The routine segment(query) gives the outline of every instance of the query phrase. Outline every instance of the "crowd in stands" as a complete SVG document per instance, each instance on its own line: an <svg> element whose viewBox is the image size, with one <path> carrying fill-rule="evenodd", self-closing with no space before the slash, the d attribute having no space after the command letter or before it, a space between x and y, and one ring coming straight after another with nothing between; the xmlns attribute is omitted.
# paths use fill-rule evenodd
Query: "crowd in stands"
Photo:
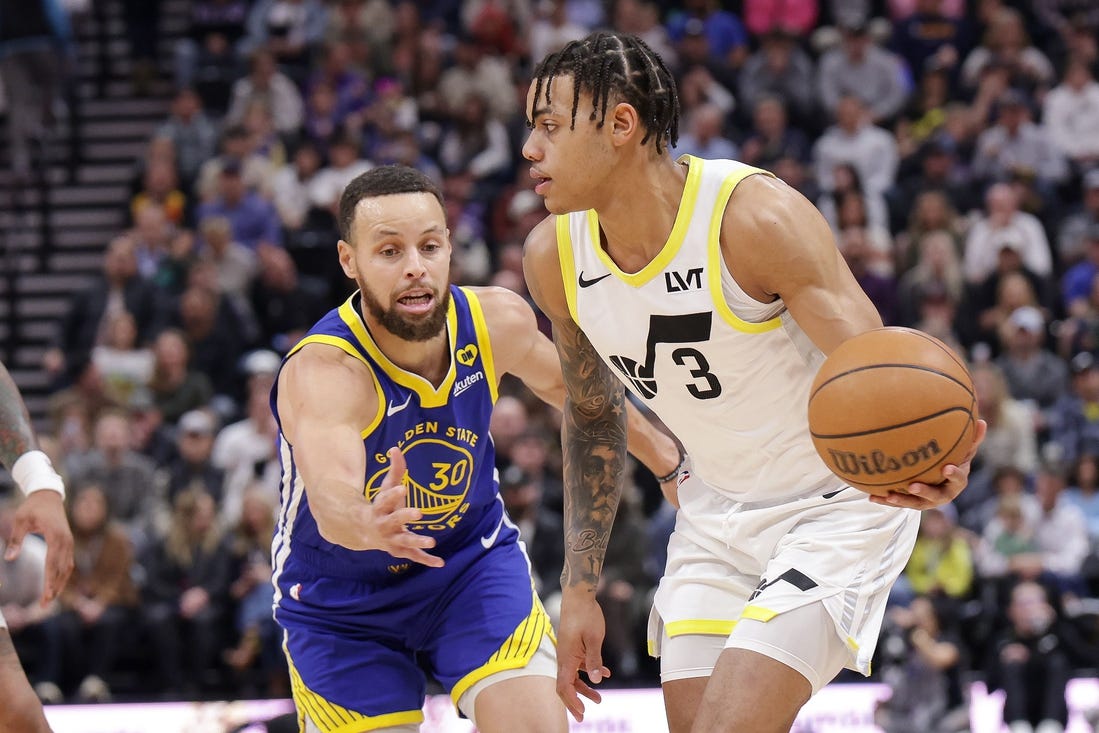
<svg viewBox="0 0 1099 733"><path fill-rule="evenodd" d="M965 491L953 505L924 513L919 540L886 622L877 677L920 681L931 697L899 693L879 711L885 730L940 730L964 704L964 681L977 674L1007 692L1006 722L1038 726L1065 722L1063 686L1071 675L1099 666L1099 27L1099 6L1085 0L740 0L191 0L189 31L174 44L172 68L155 69L157 0L125 3L135 13L136 86L158 73L176 81L171 111L134 167L129 227L107 242L100 279L74 295L43 365L56 381L45 444L68 478L78 566L69 590L47 614L5 613L43 699L106 699L111 685L144 649L157 664L143 691L171 696L286 693L278 636L270 617L268 540L279 493L274 424L266 401L280 358L318 317L348 296L350 284L337 267L335 213L342 187L372 166L403 162L437 179L446 196L455 283L500 285L526 295L521 266L521 242L545 213L520 151L526 133L525 98L533 66L543 55L600 27L638 34L663 56L677 80L683 127L672 153L737 159L772 171L819 206L847 263L888 324L920 328L950 343L971 365L980 412L990 427ZM492 423L504 499L528 544L541 594L552 614L560 580L562 495L557 414L506 382ZM648 474L637 470L618 513L599 595L609 622L605 653L617 684L656 685L655 664L645 656L645 618L675 515ZM140 629L147 643L110 654L125 626Z"/></svg>

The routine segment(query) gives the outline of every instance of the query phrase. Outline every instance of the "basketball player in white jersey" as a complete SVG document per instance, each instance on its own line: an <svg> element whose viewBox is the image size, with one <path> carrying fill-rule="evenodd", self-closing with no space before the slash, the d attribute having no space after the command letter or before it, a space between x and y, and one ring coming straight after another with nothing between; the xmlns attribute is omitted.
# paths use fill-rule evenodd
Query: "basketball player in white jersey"
<svg viewBox="0 0 1099 733"><path fill-rule="evenodd" d="M6 368L0 363L0 464L9 469L16 484L27 496L14 514L11 537L1 538L7 542L3 559L10 561L18 557L25 537L29 532L40 533L46 541L47 549L45 582L41 603L51 603L64 587L73 568L73 540L64 509L64 485L62 479L54 470L47 456L37 448L37 441L22 397ZM4 618L0 613L0 731L17 731L21 733L49 733L50 729L42 708L19 662Z"/></svg>
<svg viewBox="0 0 1099 733"><path fill-rule="evenodd" d="M725 731L772 733L789 730L801 706L845 666L868 674L888 592L909 557L921 510L948 502L965 488L970 463L944 466L941 484L909 486L910 493L869 499L831 474L811 445L807 422L808 388L824 356L844 340L883 324L839 255L825 222L808 200L769 174L733 161L672 158L667 151L677 137L678 105L673 79L657 55L634 36L598 32L547 57L538 68L526 100L531 131L523 149L551 216L530 233L524 254L528 288L552 323L569 393L564 426L565 534L566 550L558 659L558 692L578 720L585 710L579 696L600 699L577 672L597 683L609 673L599 655L605 627L595 593L621 488L625 447L623 382L655 411L687 449L679 470L679 514L650 622L649 647L659 657L669 725L673 733Z"/></svg>

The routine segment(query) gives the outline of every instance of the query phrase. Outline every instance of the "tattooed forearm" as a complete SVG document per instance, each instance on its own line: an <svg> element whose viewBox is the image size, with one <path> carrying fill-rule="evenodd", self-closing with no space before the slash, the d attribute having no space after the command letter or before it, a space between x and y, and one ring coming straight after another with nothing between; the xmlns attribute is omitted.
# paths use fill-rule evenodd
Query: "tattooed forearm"
<svg viewBox="0 0 1099 733"><path fill-rule="evenodd" d="M22 454L36 447L36 442L25 404L15 384L6 368L0 363L0 462L9 469Z"/></svg>
<svg viewBox="0 0 1099 733"><path fill-rule="evenodd" d="M561 359L568 396L564 410L563 436L565 500L565 560L561 585L566 588L583 584L594 590L599 578L623 484L627 438L624 388L601 360L586 337L575 326L555 327L555 339Z"/></svg>

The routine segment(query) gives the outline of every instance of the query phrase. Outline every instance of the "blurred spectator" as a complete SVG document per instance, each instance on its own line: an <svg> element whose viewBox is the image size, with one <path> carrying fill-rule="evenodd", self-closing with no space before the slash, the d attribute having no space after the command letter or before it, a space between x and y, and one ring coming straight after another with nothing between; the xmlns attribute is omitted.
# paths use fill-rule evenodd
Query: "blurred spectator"
<svg viewBox="0 0 1099 733"><path fill-rule="evenodd" d="M180 189L175 166L164 160L155 160L149 162L145 169L141 190L132 198L130 205L130 213L132 221L137 222L145 208L151 205L159 206L170 224L177 226L182 225L187 208L187 197Z"/></svg>
<svg viewBox="0 0 1099 733"><path fill-rule="evenodd" d="M1007 613L1008 625L994 642L988 668L990 687L1004 689L1003 719L1014 733L1057 733L1063 730L1068 718L1066 690L1071 673L1071 662L1066 645L1073 638L1066 634L1065 624L1058 617L1042 585L1034 582L1022 582L1012 588Z"/></svg>
<svg viewBox="0 0 1099 733"><path fill-rule="evenodd" d="M308 191L309 185L321 168L322 160L316 145L309 140L298 145L290 161L276 172L271 185L272 199L284 228L291 231L299 230L306 225L311 206Z"/></svg>
<svg viewBox="0 0 1099 733"><path fill-rule="evenodd" d="M163 419L173 423L186 412L206 405L213 395L213 388L207 375L194 369L191 365L191 349L183 333L174 329L167 329L158 336L153 347L155 361L150 388Z"/></svg>
<svg viewBox="0 0 1099 733"><path fill-rule="evenodd" d="M964 236L968 224L959 214L944 191L936 189L930 189L917 194L911 208L906 211L907 225L905 230L897 234L896 239L898 266L902 271L913 265L920 254L918 244L924 235L933 232L944 232L950 237L958 257L962 256Z"/></svg>
<svg viewBox="0 0 1099 733"><path fill-rule="evenodd" d="M241 160L231 158L223 161L218 181L217 197L199 206L196 216L199 223L212 216L225 217L230 221L234 240L254 250L261 245L281 245L282 235L277 213L271 203L253 191L249 191L244 180Z"/></svg>
<svg viewBox="0 0 1099 733"><path fill-rule="evenodd" d="M634 484L627 483L615 516L612 531L616 538L608 547L596 594L597 599L608 621L604 649L609 660L608 664L627 680L638 674L641 629L648 610L645 606L652 586L644 565L644 555L636 550L647 541L647 527L640 506L640 492Z"/></svg>
<svg viewBox="0 0 1099 733"><path fill-rule="evenodd" d="M231 580L229 595L235 605L235 629L238 637L235 646L224 651L223 656L229 667L240 674L258 664L270 675L279 672L285 673L279 660L281 643L280 632L271 614L274 592L271 582L271 539L274 535L277 501L267 489L258 486L248 489L242 498L239 521L229 528L228 547L232 559Z"/></svg>
<svg viewBox="0 0 1099 733"><path fill-rule="evenodd" d="M1013 466L1027 475L1038 468L1037 440L1032 417L1029 409L1010 396L1002 371L992 363L974 364L971 369L979 413L988 424L987 436L978 449L978 456L983 466L993 470L1005 466Z"/></svg>
<svg viewBox="0 0 1099 733"><path fill-rule="evenodd" d="M982 527L981 539L976 551L976 564L981 577L998 585L1024 579L1034 580L1041 574L1041 561L1034 535L1035 520L1032 514L1038 513L1031 508L1034 504L1033 496L1024 494L1002 493L992 500L994 514Z"/></svg>
<svg viewBox="0 0 1099 733"><path fill-rule="evenodd" d="M266 102L260 99L253 99L245 109L241 124L249 136L249 147L253 154L262 158L268 165L269 171L274 171L282 167L287 161L287 151L279 132L275 130L270 110ZM268 185L263 185L263 194L268 197Z"/></svg>
<svg viewBox="0 0 1099 733"><path fill-rule="evenodd" d="M1070 267L1062 278L1061 291L1066 312L1069 316L1082 317L1088 308L1088 303L1099 269L1099 224L1093 224L1085 231L1082 238L1084 259Z"/></svg>
<svg viewBox="0 0 1099 733"><path fill-rule="evenodd" d="M919 255L914 267L903 274L898 282L897 293L898 321L899 325L913 325L920 317L921 304L928 295L940 295L956 305L961 302L964 286L960 263L953 239L947 231L935 230L923 235L916 245Z"/></svg>
<svg viewBox="0 0 1099 733"><path fill-rule="evenodd" d="M177 229L167 217L164 207L159 204L149 201L138 212L133 225L128 234L134 245L138 274L145 279L160 284L162 262L170 256L170 247Z"/></svg>
<svg viewBox="0 0 1099 733"><path fill-rule="evenodd" d="M1024 95L1016 90L1008 90L1002 94L997 103L996 123L981 133L977 140L977 148L973 161L973 173L976 178L988 182L1003 181L1013 175L1022 174L1034 176L1040 186L1049 187L1060 183L1067 176L1067 168L1061 152L1055 148L1045 129L1030 121L1028 103Z"/></svg>
<svg viewBox="0 0 1099 733"><path fill-rule="evenodd" d="M55 97L62 83L66 64L73 52L71 30L66 13L58 0L5 0L0 6L0 23L5 28L0 42L0 76L7 104L9 151L9 166L17 180L28 181L34 165L45 164L42 148L53 125ZM32 156L32 144L38 147Z"/></svg>
<svg viewBox="0 0 1099 733"><path fill-rule="evenodd" d="M275 451L277 428L269 407L269 383L267 389L256 387L249 390L246 406L246 418L226 426L218 433L214 443L211 458L212 464L225 473L224 491L219 507L219 520L223 526L233 526L240 519L244 497L248 489L258 481L264 486L273 487L278 485L278 462Z"/></svg>
<svg viewBox="0 0 1099 733"><path fill-rule="evenodd" d="M190 491L209 493L218 504L221 500L225 472L214 466L211 460L213 445L218 431L217 418L208 409L194 409L183 414L179 419L176 434L176 455L168 464L161 467L166 483L168 500L172 503L179 494Z"/></svg>
<svg viewBox="0 0 1099 733"><path fill-rule="evenodd" d="M122 310L112 315L108 321L106 338L103 343L93 348L92 359L105 384L106 391L118 404L127 404L134 392L147 387L153 375L154 358L150 349L138 345L136 321L128 311Z"/></svg>
<svg viewBox="0 0 1099 733"><path fill-rule="evenodd" d="M697 34L705 38L708 46L708 52L715 61L731 69L738 69L747 57L749 49L749 38L741 20L733 13L722 9L719 0L684 0L681 8L677 8L669 14L667 24L669 35L674 42L678 43L686 36Z"/></svg>
<svg viewBox="0 0 1099 733"><path fill-rule="evenodd" d="M257 255L254 251L234 240L231 223L226 217L210 216L200 222L200 232L205 248L202 256L216 267L217 283L221 293L229 297L243 301L247 298L252 283L258 271Z"/></svg>
<svg viewBox="0 0 1099 733"><path fill-rule="evenodd" d="M871 243L883 259L884 269L889 272L893 271L892 255L892 244L888 229L888 216L884 199L880 191L867 191L855 165L851 163L838 163L833 170L831 177L816 205L835 233L852 226L860 226L871 230Z"/></svg>
<svg viewBox="0 0 1099 733"><path fill-rule="evenodd" d="M338 209L339 200L343 190L350 181L374 167L372 163L361 158L358 143L349 136L339 135L331 143L329 149L329 164L316 173L308 184L309 202L312 207L328 212L335 216Z"/></svg>
<svg viewBox="0 0 1099 733"><path fill-rule="evenodd" d="M669 68L677 68L678 58L666 27L660 20L660 8L655 0L615 0L612 4L613 26L615 30L636 35L644 40L661 58Z"/></svg>
<svg viewBox="0 0 1099 733"><path fill-rule="evenodd" d="M819 0L800 0L793 2L786 0L747 0L744 4L744 23L751 34L756 37L765 36L768 32L779 31L790 34L796 38L805 38L814 27L819 15Z"/></svg>
<svg viewBox="0 0 1099 733"><path fill-rule="evenodd" d="M237 74L238 60L236 46L244 34L250 0L192 0L187 35L177 41L174 50L175 66L174 71L176 86L180 88L196 87L200 89L206 103L216 109L225 110L232 82Z"/></svg>
<svg viewBox="0 0 1099 733"><path fill-rule="evenodd" d="M179 325L190 350L190 369L199 374L208 376L215 395L232 398L237 392L236 362L239 357L250 345L246 337L246 324L229 300L221 297L215 290L205 285L190 285L180 298L179 309ZM202 403L186 405L185 410L201 407ZM168 413L165 409L166 419L174 419Z"/></svg>
<svg viewBox="0 0 1099 733"><path fill-rule="evenodd" d="M738 146L725 135L725 116L721 109L714 104L706 103L694 108L687 120L687 131L681 135L674 149L674 155L687 154L706 159L728 159L735 160L740 158Z"/></svg>
<svg viewBox="0 0 1099 733"><path fill-rule="evenodd" d="M956 217L957 211L969 211L978 202L970 186L958 169L955 146L947 137L928 139L913 157L918 161L919 171L904 171L904 164L897 184L885 193L890 215L890 229L897 232L912 221L919 225L919 219L928 213L920 207L932 206L939 217L938 221L928 222L932 228L941 228L951 232L955 237L960 234L961 224ZM954 221L949 221L953 214Z"/></svg>
<svg viewBox="0 0 1099 733"><path fill-rule="evenodd" d="M99 370L90 355L84 355L70 365L71 372L75 375L73 385L51 394L46 405L53 436L57 437L63 456L82 455L90 446L92 426L103 411L121 406L109 392Z"/></svg>
<svg viewBox="0 0 1099 733"><path fill-rule="evenodd" d="M459 112L472 95L479 94L486 104L488 115L497 119L508 119L519 111L519 103L511 78L511 70L506 61L500 57L485 53L483 48L473 37L464 35L457 37L453 51L453 63L442 72L435 87L445 112L451 114Z"/></svg>
<svg viewBox="0 0 1099 733"><path fill-rule="evenodd" d="M943 9L943 0L915 0L913 12L894 26L891 43L892 48L906 64L911 75L917 79L930 69L945 70L953 76L968 48L964 23L960 18L946 14Z"/></svg>
<svg viewBox="0 0 1099 733"><path fill-rule="evenodd" d="M1063 495L1065 499L1079 508L1084 515L1090 540L1094 546L1099 540L1099 454L1084 452L1078 456L1068 477L1068 485Z"/></svg>
<svg viewBox="0 0 1099 733"><path fill-rule="evenodd" d="M257 0L252 6L246 22L246 35L240 44L240 51L249 56L261 48L271 53L274 61L299 83L304 80L312 53L323 40L327 21L327 9L321 0Z"/></svg>
<svg viewBox="0 0 1099 733"><path fill-rule="evenodd" d="M102 486L91 483L78 487L71 498L70 518L74 539L74 572L59 599L60 613L49 622L50 631L56 638L44 663L52 672L44 677L62 687L68 679L80 680L76 693L76 702L108 702L112 696L107 681L111 676L138 596L132 576L134 569L134 551L125 530L111 519L107 498Z"/></svg>
<svg viewBox="0 0 1099 733"><path fill-rule="evenodd" d="M322 62L310 77L306 90L307 96L318 83L332 88L341 122L353 117L357 120L348 124L354 129L361 129L366 108L370 100L370 80L366 74L353 66L351 47L347 41L329 41L325 47Z"/></svg>
<svg viewBox="0 0 1099 733"><path fill-rule="evenodd" d="M512 465L500 474L500 492L509 519L518 526L521 539L526 545L532 568L538 595L548 607L555 611L559 610L560 576L564 561L563 546L560 540L563 525L561 515L545 506L543 500L543 489L539 479L525 472L519 465Z"/></svg>
<svg viewBox="0 0 1099 733"><path fill-rule="evenodd" d="M923 512L916 542L904 573L912 592L920 596L931 596L959 601L969 596L972 589L974 569L968 537L956 527L952 509L935 508Z"/></svg>
<svg viewBox="0 0 1099 733"><path fill-rule="evenodd" d="M1086 169L1099 163L1099 83L1096 82L1088 63L1078 57L1072 57L1065 68L1061 84L1050 91L1044 98L1042 119L1050 141L1057 150L1079 168Z"/></svg>
<svg viewBox="0 0 1099 733"><path fill-rule="evenodd" d="M128 39L133 67L131 74L135 94L139 96L148 96L152 90L152 82L156 79L158 72L158 44L160 37L160 25L162 0L122 0L124 26Z"/></svg>
<svg viewBox="0 0 1099 733"><path fill-rule="evenodd" d="M570 21L567 15L567 0L539 0L536 5L536 15L531 25L529 39L529 54L532 59L542 59L551 53L559 50L571 41L579 40L588 34L589 29Z"/></svg>
<svg viewBox="0 0 1099 733"><path fill-rule="evenodd" d="M797 40L787 28L774 27L761 37L759 49L750 56L741 68L738 75L738 99L743 110L757 110L757 105L766 97L777 96L792 113L796 121L807 122L812 111L814 93L813 89L814 69L812 59L797 45Z"/></svg>
<svg viewBox="0 0 1099 733"><path fill-rule="evenodd" d="M1009 391L1012 397L1027 406L1040 422L1044 422L1041 411L1050 409L1068 389L1068 368L1064 361L1044 347L1048 333L1044 315L1039 309L1031 306L1022 306L1011 313L1000 330L1002 349L996 363L1003 373Z"/></svg>
<svg viewBox="0 0 1099 733"><path fill-rule="evenodd" d="M840 47L827 52L820 58L818 83L821 104L827 113L839 119L844 115L840 109L842 100L849 96L857 97L865 106L873 123L885 123L899 113L905 102L908 91L899 59L892 53L876 45L870 36L864 19L856 18L846 22Z"/></svg>
<svg viewBox="0 0 1099 733"><path fill-rule="evenodd" d="M875 268L875 264L880 261L880 254L874 247L866 229L859 227L849 227L840 234L839 249L856 280L872 302L886 325L892 325L897 322L896 281L890 274L882 274L880 270Z"/></svg>
<svg viewBox="0 0 1099 733"><path fill-rule="evenodd" d="M836 110L836 124L829 127L813 146L813 156L817 182L823 190L832 190L835 167L846 162L853 165L859 176L865 191L876 194L881 194L893 185L898 161L896 144L892 136L885 130L871 123L861 100L857 96L846 94L838 102Z"/></svg>
<svg viewBox="0 0 1099 733"><path fill-rule="evenodd" d="M97 484L104 492L111 517L122 524L135 548L143 548L158 524L163 497L158 494L155 478L155 467L152 461L131 449L130 417L126 411L116 409L103 412L94 426L94 447L73 466L70 476L73 485Z"/></svg>
<svg viewBox="0 0 1099 733"><path fill-rule="evenodd" d="M154 138L165 138L171 140L176 152L178 171L184 188L188 191L197 178L202 164L213 156L217 149L217 128L204 112L202 100L192 88L184 87L177 92L172 102L170 116L156 131Z"/></svg>
<svg viewBox="0 0 1099 733"><path fill-rule="evenodd" d="M396 34L397 12L389 0L339 0L330 4L326 34L326 42L336 41L347 44L353 65L362 70L383 62L392 52L393 40Z"/></svg>
<svg viewBox="0 0 1099 733"><path fill-rule="evenodd" d="M73 295L62 318L52 346L43 356L43 365L48 373L58 377L66 367L70 368L68 378L73 379L78 375L70 369L81 364L95 346L106 342L111 316L124 310L134 316L138 343L145 343L163 323L163 311L155 286L138 276L134 239L121 235L111 241L104 252L102 273L84 290Z"/></svg>
<svg viewBox="0 0 1099 733"><path fill-rule="evenodd" d="M275 55L270 50L262 49L254 52L251 59L251 71L249 75L239 79L233 84L230 105L225 119L228 125L238 125L243 121L246 111L251 103L258 100L264 103L270 111L275 130L283 134L295 133L301 126L304 118L302 97L295 83L279 70Z"/></svg>
<svg viewBox="0 0 1099 733"><path fill-rule="evenodd" d="M928 598L916 597L905 607L893 607L888 611L879 645L884 670L882 677L893 693L888 699L880 703L875 711L874 720L884 733L950 733L956 730L954 716L950 715L949 674L963 659L960 644L944 632L934 605Z"/></svg>
<svg viewBox="0 0 1099 733"><path fill-rule="evenodd" d="M1005 248L1010 248L1018 254L1027 269L1041 277L1049 276L1052 272L1052 256L1047 238L1039 220L1031 214L1019 210L1018 194L1008 184L996 184L989 188L985 198L986 213L975 221L970 230L965 243L964 270L969 282L979 282L996 270L998 258Z"/></svg>
<svg viewBox="0 0 1099 733"><path fill-rule="evenodd" d="M490 116L486 99L474 92L460 102L457 108L453 109L452 121L443 134L439 145L438 160L445 175L467 174L476 182L478 189L474 196L480 199L491 198L506 179L512 162L511 147L506 127L501 121Z"/></svg>
<svg viewBox="0 0 1099 733"><path fill-rule="evenodd" d="M314 279L300 276L293 260L286 251L276 248L265 248L259 252L259 274L253 284L250 297L251 307L259 328L261 345L284 354L305 334L308 329L325 311L325 286Z"/></svg>
<svg viewBox="0 0 1099 733"><path fill-rule="evenodd" d="M1070 214L1062 220L1058 240L1058 254L1062 264L1068 267L1089 255L1087 242L1099 239L1099 168L1087 172L1083 177L1082 186L1082 206L1080 210Z"/></svg>
<svg viewBox="0 0 1099 733"><path fill-rule="evenodd" d="M1082 453L1099 453L1099 366L1091 352L1082 352L1071 359L1070 366L1072 376L1071 391L1060 399L1049 412L1050 439L1063 450L1062 460L1070 464Z"/></svg>
<svg viewBox="0 0 1099 733"><path fill-rule="evenodd" d="M780 97L769 95L761 98L754 107L753 118L753 127L743 145L741 152L743 162L770 170L783 158L790 158L803 162L808 162L810 158L810 147L808 139L800 129L789 126L785 107Z"/></svg>
<svg viewBox="0 0 1099 733"><path fill-rule="evenodd" d="M732 92L736 83L735 69L710 54L710 47L701 23L695 19L686 25L684 37L679 41L677 48L679 62L678 69L674 70L682 117L688 116L694 108L703 103L708 102L718 105L727 114L733 112L737 104Z"/></svg>
<svg viewBox="0 0 1099 733"><path fill-rule="evenodd" d="M1047 56L1030 42L1021 13L1014 8L1001 5L994 13L981 44L972 50L966 57L961 68L962 83L971 88L976 87L985 71L989 69L1000 69L1005 75L1006 85L1032 90L1047 88L1054 78L1054 70Z"/></svg>
<svg viewBox="0 0 1099 733"><path fill-rule="evenodd" d="M1060 465L1045 463L1038 471L1035 482L1035 494L1042 510L1034 526L1034 538L1037 551L1040 555L1041 570L1056 580L1056 586L1062 594L1069 593L1078 596L1086 593L1081 573L1084 560L1089 552L1090 544L1085 517L1080 509L1064 495L1065 477Z"/></svg>
<svg viewBox="0 0 1099 733"><path fill-rule="evenodd" d="M201 202L210 202L218 197L223 169L233 161L237 162L245 187L248 191L265 192L273 172L269 161L262 155L253 150L253 137L243 126L233 126L226 130L221 141L220 155L212 157L202 164L195 185L195 192ZM198 212L197 219L201 222L202 215Z"/></svg>
<svg viewBox="0 0 1099 733"><path fill-rule="evenodd" d="M232 560L217 524L214 499L205 493L183 493L176 497L168 530L140 556L145 575L141 613L151 644L161 689L171 694L197 695L214 661L221 637L221 628L226 613Z"/></svg>

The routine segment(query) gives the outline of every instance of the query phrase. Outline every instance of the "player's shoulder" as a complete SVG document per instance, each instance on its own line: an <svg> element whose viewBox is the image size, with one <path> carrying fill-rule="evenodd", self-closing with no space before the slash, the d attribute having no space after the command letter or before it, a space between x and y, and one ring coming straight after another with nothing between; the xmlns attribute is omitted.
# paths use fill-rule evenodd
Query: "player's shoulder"
<svg viewBox="0 0 1099 733"><path fill-rule="evenodd" d="M509 289L495 286L470 286L465 289L474 296L480 304L490 336L494 340L515 335L517 331L531 327L535 321L534 313L528 302L519 294Z"/></svg>
<svg viewBox="0 0 1099 733"><path fill-rule="evenodd" d="M349 353L337 343L319 342L310 342L301 346L286 359L279 373L279 391L302 389L314 391L320 387L339 390L350 384L356 385L370 369L364 360Z"/></svg>
<svg viewBox="0 0 1099 733"><path fill-rule="evenodd" d="M524 260L539 263L551 262L556 263L558 259L557 238L557 215L550 214L531 229L524 242Z"/></svg>
<svg viewBox="0 0 1099 733"><path fill-rule="evenodd" d="M791 217L805 214L809 211L816 212L816 207L797 190L780 179L770 175L759 174L747 176L736 186L726 205L725 221L742 226L765 226L769 223L781 223Z"/></svg>

